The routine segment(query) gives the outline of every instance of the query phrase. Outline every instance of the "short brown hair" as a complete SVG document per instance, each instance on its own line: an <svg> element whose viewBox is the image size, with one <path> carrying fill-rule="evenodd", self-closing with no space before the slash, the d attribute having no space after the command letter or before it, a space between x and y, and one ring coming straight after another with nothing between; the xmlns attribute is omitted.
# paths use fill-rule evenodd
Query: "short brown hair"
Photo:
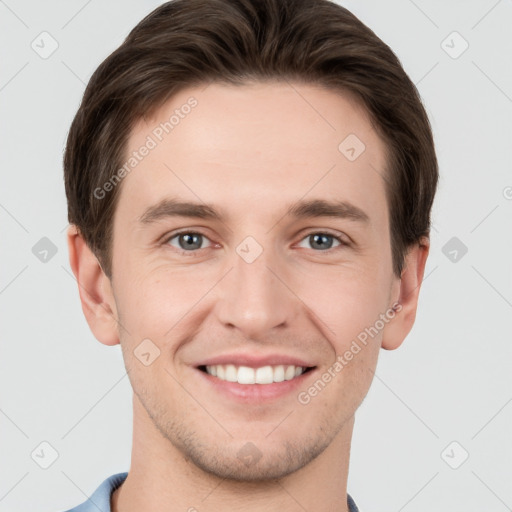
<svg viewBox="0 0 512 512"><path fill-rule="evenodd" d="M406 250L430 234L430 213L438 181L438 167L430 123L417 90L391 49L347 9L327 0L173 0L160 6L142 20L129 34L119 48L104 60L91 77L69 132L64 158L65 187L68 203L68 221L77 227L87 244L96 255L106 275L112 277L112 221L121 185L112 188L105 197L98 199L93 191L113 178L125 159L125 149L130 132L136 121L152 113L174 94L187 87L213 82L240 84L250 81L287 80L326 87L356 97L365 108L377 132L386 144L388 155L385 175L394 273L401 276Z"/></svg>

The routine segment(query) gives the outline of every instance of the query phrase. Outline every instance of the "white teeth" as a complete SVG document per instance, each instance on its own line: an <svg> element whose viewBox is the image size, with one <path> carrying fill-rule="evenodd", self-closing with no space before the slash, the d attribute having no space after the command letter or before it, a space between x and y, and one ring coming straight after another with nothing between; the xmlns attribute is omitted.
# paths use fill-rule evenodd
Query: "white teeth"
<svg viewBox="0 0 512 512"><path fill-rule="evenodd" d="M269 384L273 382L273 371L271 366L265 366L263 367L257 368L255 374L255 382L259 384Z"/></svg>
<svg viewBox="0 0 512 512"><path fill-rule="evenodd" d="M278 366L274 367L273 372L273 378L274 382L281 382L285 380L285 372L283 364Z"/></svg>
<svg viewBox="0 0 512 512"><path fill-rule="evenodd" d="M235 366L233 365L226 365L225 377L225 381L226 380L230 382L237 382L237 370Z"/></svg>
<svg viewBox="0 0 512 512"><path fill-rule="evenodd" d="M285 380L291 380L295 375L295 367L293 366L288 366L285 371Z"/></svg>
<svg viewBox="0 0 512 512"><path fill-rule="evenodd" d="M253 368L251 368L242 366L238 368L238 377L237 379L239 384L254 384L255 382L255 372Z"/></svg>
<svg viewBox="0 0 512 512"><path fill-rule="evenodd" d="M270 384L274 382L282 382L285 380L290 380L301 375L305 371L305 367L290 365L285 366L283 365L271 366L269 365L257 368L242 366L238 367L232 364L226 365L216 365L206 366L207 373L220 379L231 382L237 382L241 384Z"/></svg>

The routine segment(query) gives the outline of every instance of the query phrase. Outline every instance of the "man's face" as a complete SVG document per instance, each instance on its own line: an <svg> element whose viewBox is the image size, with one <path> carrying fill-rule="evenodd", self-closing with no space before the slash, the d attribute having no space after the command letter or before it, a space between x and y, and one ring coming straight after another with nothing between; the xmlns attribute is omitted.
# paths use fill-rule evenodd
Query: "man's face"
<svg viewBox="0 0 512 512"><path fill-rule="evenodd" d="M385 148L362 109L347 97L314 86L262 83L236 87L217 84L184 90L176 95L151 118L139 122L130 135L127 158L144 145L151 148L124 179L114 220L112 285L124 359L135 394L135 414L152 436L162 436L198 467L221 477L255 480L282 477L312 461L351 428L353 416L369 388L384 330L369 338L341 369L333 366L365 329L371 328L396 299L398 279L392 273L389 221L384 186ZM222 380L219 364L233 364L224 377L249 382L253 377L279 381L292 375L289 365L312 367L299 377L270 384L247 384ZM177 110L182 114L169 133L157 128ZM330 370L331 379L315 391L307 391ZM198 103L191 108L182 108L192 96ZM322 202L339 207L335 216L330 206L322 211ZM220 216L203 215L206 205ZM343 215L351 207L360 214ZM218 377L204 372L206 364Z"/></svg>

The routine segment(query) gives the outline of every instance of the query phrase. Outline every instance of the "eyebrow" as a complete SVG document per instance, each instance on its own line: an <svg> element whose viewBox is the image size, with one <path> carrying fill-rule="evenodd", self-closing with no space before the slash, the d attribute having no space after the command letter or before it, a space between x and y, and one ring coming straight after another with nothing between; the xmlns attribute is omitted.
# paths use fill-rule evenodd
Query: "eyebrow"
<svg viewBox="0 0 512 512"><path fill-rule="evenodd" d="M347 201L329 201L320 199L306 201L302 200L291 205L286 211L285 216L290 216L299 219L322 217L329 217L347 219L356 221L367 224L370 222L369 216L360 208ZM181 201L171 198L167 198L154 205L147 208L139 218L139 222L143 224L149 224L165 218L177 216L215 220L225 222L225 216L212 205Z"/></svg>

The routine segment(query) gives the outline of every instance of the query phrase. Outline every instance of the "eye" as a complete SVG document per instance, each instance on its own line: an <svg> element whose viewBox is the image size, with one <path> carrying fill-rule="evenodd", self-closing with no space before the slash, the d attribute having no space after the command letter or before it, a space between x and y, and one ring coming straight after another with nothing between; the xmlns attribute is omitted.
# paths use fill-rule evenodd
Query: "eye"
<svg viewBox="0 0 512 512"><path fill-rule="evenodd" d="M166 239L164 243L172 246L182 252L195 252L201 249L212 246L211 241L204 235L200 233L191 231L187 231L174 234ZM299 247L312 248L318 251L326 251L341 246L349 245L341 237L327 233L321 232L316 232L308 235L298 244ZM308 243L310 247L303 245Z"/></svg>
<svg viewBox="0 0 512 512"><path fill-rule="evenodd" d="M337 243L334 247L345 245L349 245L340 238L340 237L326 233L319 232L317 233L312 233L307 236L303 239L299 245L300 247L304 247L303 243L309 243L311 248L323 251L333 248L333 243Z"/></svg>
<svg viewBox="0 0 512 512"><path fill-rule="evenodd" d="M194 232L182 232L174 235L169 238L164 242L180 250L190 252L204 248L202 245L205 240L209 241L209 239L205 236L200 233Z"/></svg>

